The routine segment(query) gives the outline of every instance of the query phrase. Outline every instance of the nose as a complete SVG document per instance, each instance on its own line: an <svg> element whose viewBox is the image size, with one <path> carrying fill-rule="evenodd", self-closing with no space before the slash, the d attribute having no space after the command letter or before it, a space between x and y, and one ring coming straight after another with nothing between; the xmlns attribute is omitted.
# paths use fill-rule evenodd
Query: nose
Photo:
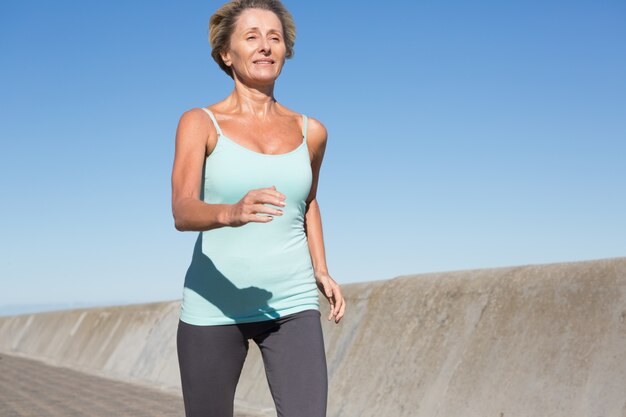
<svg viewBox="0 0 626 417"><path fill-rule="evenodd" d="M263 37L262 36L259 47L260 48L259 52L266 54L270 54L271 52L271 47L269 42L267 38Z"/></svg>

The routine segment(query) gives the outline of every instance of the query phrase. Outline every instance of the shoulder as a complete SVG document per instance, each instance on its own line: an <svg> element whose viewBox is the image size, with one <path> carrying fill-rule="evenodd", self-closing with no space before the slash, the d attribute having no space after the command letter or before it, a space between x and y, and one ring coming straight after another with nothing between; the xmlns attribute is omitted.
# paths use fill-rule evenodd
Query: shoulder
<svg viewBox="0 0 626 417"><path fill-rule="evenodd" d="M183 112L179 119L178 128L178 132L186 135L190 134L196 136L198 135L206 137L216 131L206 111L199 107L196 107Z"/></svg>
<svg viewBox="0 0 626 417"><path fill-rule="evenodd" d="M176 146L182 149L198 149L203 148L202 153L208 155L213 151L217 141L217 130L212 122L208 113L201 108L197 107L183 112L180 118L176 133Z"/></svg>
<svg viewBox="0 0 626 417"><path fill-rule="evenodd" d="M307 136L307 142L313 165L319 166L324 155L327 141L327 131L325 127L318 119L312 117L308 117Z"/></svg>
<svg viewBox="0 0 626 417"><path fill-rule="evenodd" d="M191 126L208 124L206 122L211 120L207 112L200 107L196 107L185 111L181 115L179 121L179 125Z"/></svg>
<svg viewBox="0 0 626 417"><path fill-rule="evenodd" d="M327 139L327 131L325 125L317 119L312 117L308 117L308 131L307 135L308 139L313 141L317 143L326 143Z"/></svg>

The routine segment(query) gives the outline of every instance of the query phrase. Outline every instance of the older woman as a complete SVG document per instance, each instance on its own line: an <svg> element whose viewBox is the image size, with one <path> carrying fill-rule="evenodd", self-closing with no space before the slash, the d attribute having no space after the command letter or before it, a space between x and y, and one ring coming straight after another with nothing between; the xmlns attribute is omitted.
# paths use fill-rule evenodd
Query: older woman
<svg viewBox="0 0 626 417"><path fill-rule="evenodd" d="M186 416L219 417L232 416L235 390L251 339L260 347L267 378L279 417L325 417L327 398L327 372L319 309L318 289L330 304L329 320L341 321L346 305L339 286L328 273L325 257L320 210L316 198L318 178L327 139L326 129L319 121L288 109L274 98L274 85L287 58L292 57L296 27L289 13L278 0L242 0L225 3L210 19L209 36L213 58L234 82L234 89L228 97L206 108L196 108L183 113L178 126L172 180L172 201L175 226L180 231L200 231L185 281L177 334L177 346Z"/></svg>

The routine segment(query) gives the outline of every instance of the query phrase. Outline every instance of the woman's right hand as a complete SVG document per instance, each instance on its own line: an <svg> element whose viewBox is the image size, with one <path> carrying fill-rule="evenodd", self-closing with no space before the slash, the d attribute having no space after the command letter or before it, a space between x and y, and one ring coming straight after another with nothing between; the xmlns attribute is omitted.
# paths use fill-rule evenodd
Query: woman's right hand
<svg viewBox="0 0 626 417"><path fill-rule="evenodd" d="M287 196L277 191L275 186L269 187L251 190L237 203L230 206L228 213L228 224L233 227L241 226L249 222L268 222L272 221L274 215L280 216L283 214L282 210L277 209L264 204L271 204L278 207L285 207L284 201ZM269 215L257 215L260 213Z"/></svg>

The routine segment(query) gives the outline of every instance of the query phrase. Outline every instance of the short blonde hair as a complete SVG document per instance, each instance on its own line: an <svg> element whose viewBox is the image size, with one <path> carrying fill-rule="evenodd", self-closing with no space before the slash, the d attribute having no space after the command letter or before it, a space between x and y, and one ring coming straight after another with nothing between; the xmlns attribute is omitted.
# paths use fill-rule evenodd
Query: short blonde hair
<svg viewBox="0 0 626 417"><path fill-rule="evenodd" d="M233 0L221 6L211 17L209 21L209 42L212 49L211 54L213 58L223 71L233 78L232 69L223 62L221 55L222 52L226 52L229 48L231 36L236 26L237 19L242 12L247 9L252 8L267 10L273 12L279 19L282 25L283 32L286 49L286 59L293 57L296 32L295 23L292 16L283 5L280 0Z"/></svg>

